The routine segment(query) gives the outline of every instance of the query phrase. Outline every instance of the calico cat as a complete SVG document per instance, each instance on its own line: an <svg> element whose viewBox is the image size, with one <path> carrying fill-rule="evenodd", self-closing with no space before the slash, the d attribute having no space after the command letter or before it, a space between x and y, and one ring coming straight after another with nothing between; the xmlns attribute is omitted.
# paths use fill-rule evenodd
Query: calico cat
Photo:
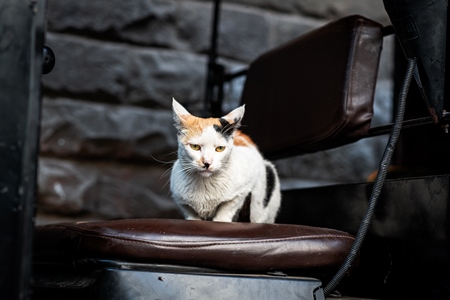
<svg viewBox="0 0 450 300"><path fill-rule="evenodd" d="M238 221L242 222L273 223L279 209L281 198L279 179L275 167L269 161L265 160L252 140L238 129L244 114L245 106L240 106L221 118L200 118L192 115L173 98L173 110L174 124L177 130L178 146L178 158L175 162L171 171L170 188L173 197L180 207L186 219L197 220L207 220L227 222Z"/></svg>

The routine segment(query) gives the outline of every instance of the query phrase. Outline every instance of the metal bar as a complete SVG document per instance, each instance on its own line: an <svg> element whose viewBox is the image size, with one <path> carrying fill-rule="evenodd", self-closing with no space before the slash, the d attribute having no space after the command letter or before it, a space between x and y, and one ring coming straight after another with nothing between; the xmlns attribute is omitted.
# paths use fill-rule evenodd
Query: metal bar
<svg viewBox="0 0 450 300"><path fill-rule="evenodd" d="M0 242L0 293L2 299L29 299L30 295L31 258L33 238L38 146L39 137L40 85L42 69L42 53L44 37L44 18L45 0L20 1L12 0L4 0L0 6L0 27L4 29L1 39L0 54L0 170Z"/></svg>
<svg viewBox="0 0 450 300"><path fill-rule="evenodd" d="M214 3L213 11L212 30L211 43L211 47L209 53L209 63L216 63L217 55L218 32L218 28L220 19L220 10L221 0L215 0Z"/></svg>
<svg viewBox="0 0 450 300"><path fill-rule="evenodd" d="M136 299L136 295L141 295L146 299L259 299L263 300L276 299L284 299L325 300L320 280L304 277L289 277L260 275L230 274L201 274L158 272L143 272L128 270L106 269L98 281L98 288L92 290L98 293L91 298L102 300L117 299L131 300Z"/></svg>
<svg viewBox="0 0 450 300"><path fill-rule="evenodd" d="M248 71L248 69L244 69L239 71L238 71L234 73L226 74L224 77L224 82L228 82L238 77L246 75Z"/></svg>
<svg viewBox="0 0 450 300"><path fill-rule="evenodd" d="M402 125L402 129L407 129L428 125L436 125L431 118L432 117L421 117L423 118L412 119L404 121ZM388 134L390 133L393 127L393 124L389 124L387 125L379 126L371 128L370 128L366 137L373 137ZM445 122L450 122L450 113L445 113L442 120Z"/></svg>
<svg viewBox="0 0 450 300"><path fill-rule="evenodd" d="M213 16L212 20L211 33L210 48L208 54L207 76L206 78L205 101L204 106L206 112L210 111L212 103L214 100L214 88L216 84L216 67L217 53L218 35L219 37L218 28L220 16L220 8L221 0L215 0L213 7Z"/></svg>

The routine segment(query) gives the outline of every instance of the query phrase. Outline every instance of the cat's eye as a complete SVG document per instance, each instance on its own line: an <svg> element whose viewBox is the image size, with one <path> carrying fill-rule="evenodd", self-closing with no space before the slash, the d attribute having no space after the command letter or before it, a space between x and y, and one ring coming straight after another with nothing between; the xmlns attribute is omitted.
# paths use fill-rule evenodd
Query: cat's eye
<svg viewBox="0 0 450 300"><path fill-rule="evenodd" d="M215 151L218 152L223 152L225 150L225 146L219 146L215 148Z"/></svg>
<svg viewBox="0 0 450 300"><path fill-rule="evenodd" d="M189 144L192 150L193 149L195 151L199 151L201 149L200 145L196 144Z"/></svg>

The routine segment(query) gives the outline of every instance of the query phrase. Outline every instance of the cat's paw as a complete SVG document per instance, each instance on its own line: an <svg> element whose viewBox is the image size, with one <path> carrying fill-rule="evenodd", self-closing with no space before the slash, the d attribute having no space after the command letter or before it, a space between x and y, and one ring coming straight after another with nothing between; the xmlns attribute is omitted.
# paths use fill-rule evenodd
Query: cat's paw
<svg viewBox="0 0 450 300"><path fill-rule="evenodd" d="M213 221L218 222L232 222L232 218L231 218L224 216L217 216L213 218Z"/></svg>
<svg viewBox="0 0 450 300"><path fill-rule="evenodd" d="M189 215L191 216L186 216L185 219L188 220L202 220L200 217L196 216L195 216Z"/></svg>

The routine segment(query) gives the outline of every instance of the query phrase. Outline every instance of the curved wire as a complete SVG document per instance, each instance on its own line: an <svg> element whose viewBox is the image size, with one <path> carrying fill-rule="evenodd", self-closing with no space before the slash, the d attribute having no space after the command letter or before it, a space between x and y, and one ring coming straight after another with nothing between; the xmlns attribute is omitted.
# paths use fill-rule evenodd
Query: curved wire
<svg viewBox="0 0 450 300"><path fill-rule="evenodd" d="M364 240L371 222L379 196L381 192L393 153L399 137L402 125L406 103L406 99L410 84L413 76L413 72L416 65L416 58L408 58L407 70L403 81L399 95L399 100L394 125L380 163L378 173L376 178L374 184L368 207L364 216L349 254L340 269L325 287L324 292L325 296L328 296L340 282L348 271L359 251Z"/></svg>

